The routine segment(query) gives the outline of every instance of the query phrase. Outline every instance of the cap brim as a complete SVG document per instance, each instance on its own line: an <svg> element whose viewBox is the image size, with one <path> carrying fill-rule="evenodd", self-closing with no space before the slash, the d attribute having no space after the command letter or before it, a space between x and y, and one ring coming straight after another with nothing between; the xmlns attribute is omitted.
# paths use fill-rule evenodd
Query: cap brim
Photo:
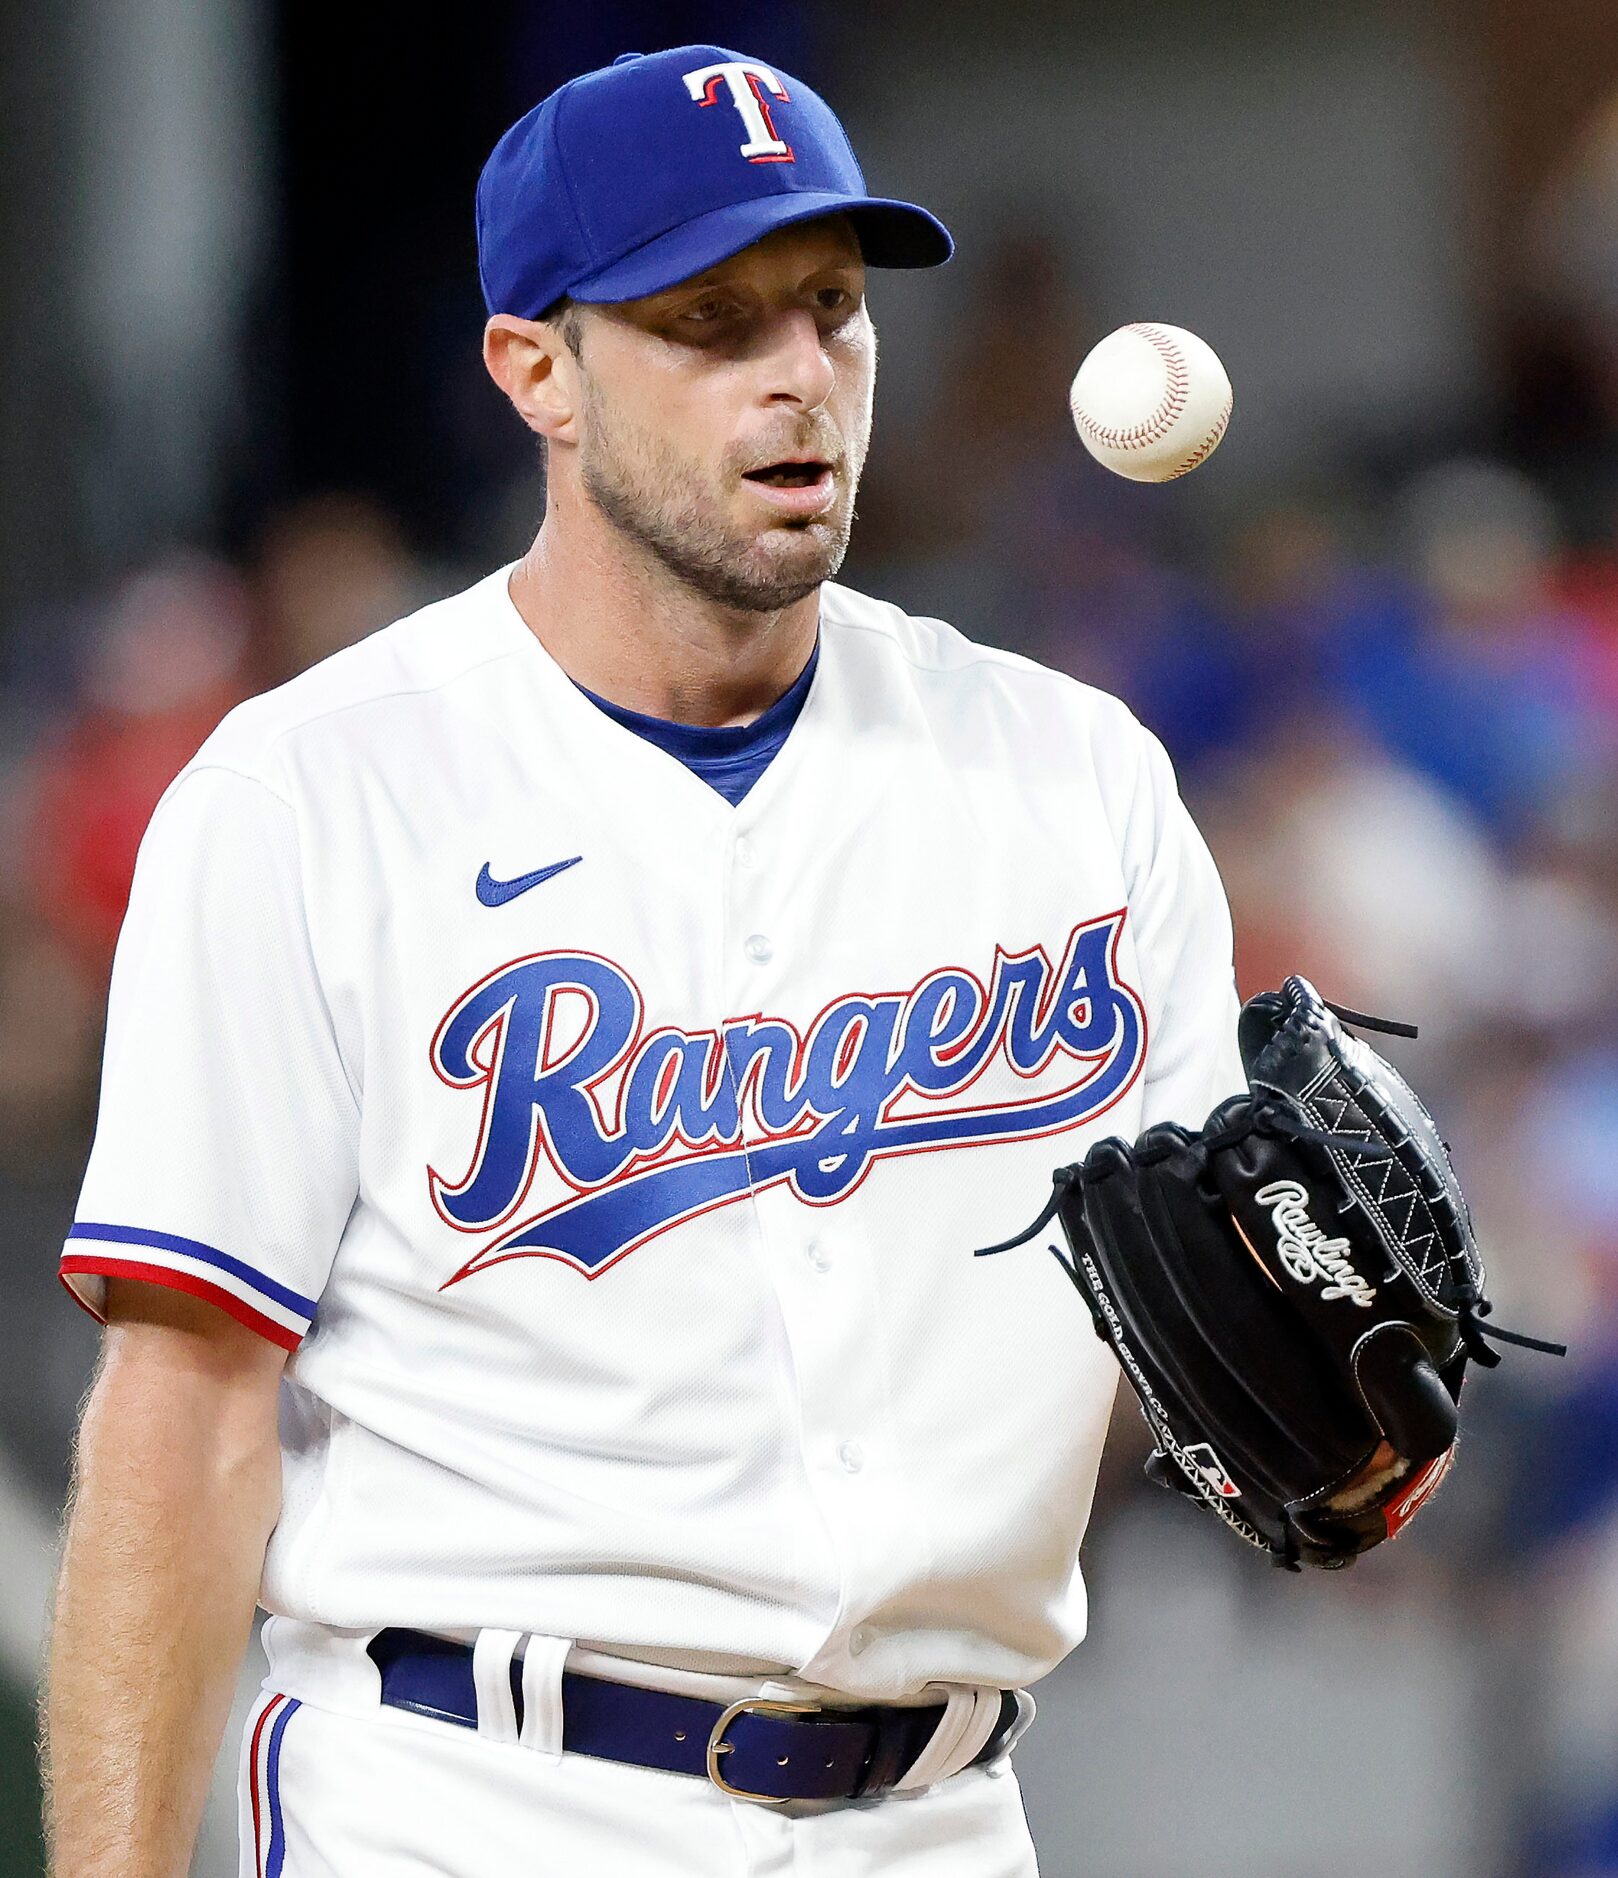
<svg viewBox="0 0 1618 1878"><path fill-rule="evenodd" d="M923 268L941 265L952 256L954 243L945 225L918 205L891 199L841 195L833 192L786 192L727 205L695 219L645 244L570 288L571 298L586 303L608 303L635 299L661 292L726 260L776 229L843 213L854 224L867 265L890 268Z"/></svg>

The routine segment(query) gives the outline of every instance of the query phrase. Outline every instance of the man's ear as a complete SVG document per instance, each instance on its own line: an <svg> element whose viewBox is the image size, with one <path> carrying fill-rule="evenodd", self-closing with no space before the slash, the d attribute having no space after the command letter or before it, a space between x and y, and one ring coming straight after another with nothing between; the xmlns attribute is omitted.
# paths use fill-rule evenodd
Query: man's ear
<svg viewBox="0 0 1618 1878"><path fill-rule="evenodd" d="M498 314L489 319L484 333L483 356L488 372L528 427L548 441L576 442L574 426L578 394L577 361L567 344L561 325Z"/></svg>

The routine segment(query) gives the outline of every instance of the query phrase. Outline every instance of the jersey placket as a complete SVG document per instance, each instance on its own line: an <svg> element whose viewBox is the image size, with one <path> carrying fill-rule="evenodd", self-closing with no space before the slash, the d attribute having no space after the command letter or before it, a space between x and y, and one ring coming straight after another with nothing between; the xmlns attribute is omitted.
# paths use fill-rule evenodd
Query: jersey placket
<svg viewBox="0 0 1618 1878"><path fill-rule="evenodd" d="M835 1601L808 1672L820 1680L860 1686L877 1633L865 1615L880 1599L896 1549L888 1535L912 1524L905 1505L904 1474L895 1445L899 1419L887 1350L876 1246L860 1225L861 1198L853 1192L819 1204L804 1198L785 1177L753 1184L752 1205L762 1262L777 1299L793 1368L801 1459L808 1488L835 1556L836 1586L819 1579L811 1608ZM814 943L791 916L815 867L849 865L849 844L876 777L864 774L866 752L840 744L837 775L828 775L820 740L841 676L835 647L825 649L820 680L833 695L814 699L773 767L738 808L729 834L722 939L722 977L728 1017L753 1013L792 1019L805 1045L815 1012L803 989L813 981L812 961L794 956L794 945ZM750 1091L739 1103L744 1140L750 1152L772 1139ZM839 856L804 838L810 827L842 831ZM822 809L814 818L804 815L802 804L811 797Z"/></svg>

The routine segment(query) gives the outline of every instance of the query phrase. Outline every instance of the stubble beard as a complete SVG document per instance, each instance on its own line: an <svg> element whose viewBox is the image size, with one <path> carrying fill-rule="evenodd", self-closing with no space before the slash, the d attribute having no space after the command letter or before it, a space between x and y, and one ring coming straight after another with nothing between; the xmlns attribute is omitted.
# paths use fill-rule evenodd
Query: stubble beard
<svg viewBox="0 0 1618 1878"><path fill-rule="evenodd" d="M583 491L606 520L690 590L717 605L737 612L774 613L801 600L838 572L846 554L853 518L852 487L861 464L838 451L847 484L830 513L803 527L781 525L749 532L730 524L696 466L680 458L662 436L629 426L606 412L599 397L587 392L589 444L582 450L579 473ZM782 444L782 454L826 446L823 431L818 439Z"/></svg>

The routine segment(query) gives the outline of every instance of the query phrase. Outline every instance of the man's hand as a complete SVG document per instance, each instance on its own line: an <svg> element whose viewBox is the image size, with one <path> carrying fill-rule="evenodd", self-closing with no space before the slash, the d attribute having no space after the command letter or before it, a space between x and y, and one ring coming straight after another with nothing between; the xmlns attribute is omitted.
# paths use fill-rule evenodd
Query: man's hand
<svg viewBox="0 0 1618 1878"><path fill-rule="evenodd" d="M109 1280L103 1360L83 1414L56 1609L45 1714L46 1780L53 1871L61 1878L183 1878L251 1624L266 1544L280 1507L276 1401L286 1354L211 1304L156 1285Z"/></svg>

